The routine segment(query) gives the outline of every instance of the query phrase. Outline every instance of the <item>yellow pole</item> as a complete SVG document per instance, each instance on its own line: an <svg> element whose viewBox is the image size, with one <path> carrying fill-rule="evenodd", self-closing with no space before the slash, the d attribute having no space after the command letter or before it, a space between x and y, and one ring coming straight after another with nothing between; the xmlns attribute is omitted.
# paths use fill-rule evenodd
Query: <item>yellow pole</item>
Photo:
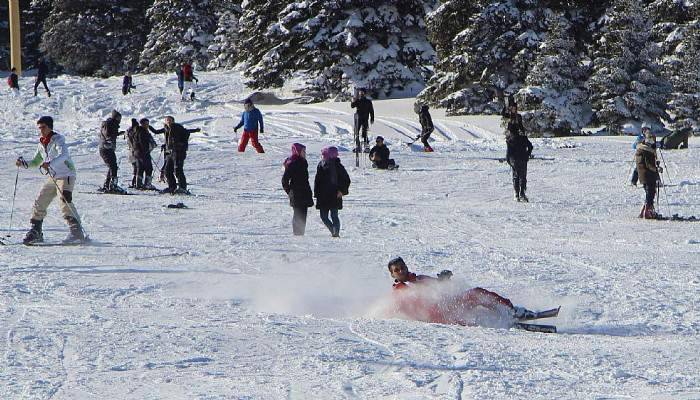
<svg viewBox="0 0 700 400"><path fill-rule="evenodd" d="M11 59L11 67L15 67L18 75L21 75L22 70L21 57L20 15L19 0L9 0L9 11L10 33Z"/></svg>

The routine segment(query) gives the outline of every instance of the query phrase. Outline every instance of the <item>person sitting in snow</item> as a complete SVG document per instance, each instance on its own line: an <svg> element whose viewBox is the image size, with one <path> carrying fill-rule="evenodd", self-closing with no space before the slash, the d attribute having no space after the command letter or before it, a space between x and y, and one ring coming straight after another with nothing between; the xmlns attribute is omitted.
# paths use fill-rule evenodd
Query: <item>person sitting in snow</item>
<svg viewBox="0 0 700 400"><path fill-rule="evenodd" d="M374 168L383 169L388 169L392 170L398 167L393 159L389 158L390 156L390 151L388 147L384 144L384 138L381 136L377 136L375 140L377 144L369 151L369 158L372 162Z"/></svg>
<svg viewBox="0 0 700 400"><path fill-rule="evenodd" d="M408 316L425 322L467 325L470 324L463 320L460 311L473 311L479 306L497 314L503 314L516 319L523 319L535 314L522 307L516 307L510 300L495 293L479 287L475 287L460 293L455 297L447 293L445 298L441 298L439 302L433 304L413 298L406 298L404 302L399 303L399 311ZM425 287L435 288L440 284L448 282L452 275L452 271L444 270L435 277L420 275L410 272L404 260L399 256L389 261L388 268L391 275L394 279L393 290L402 293L418 288ZM429 301L432 296L426 297Z"/></svg>

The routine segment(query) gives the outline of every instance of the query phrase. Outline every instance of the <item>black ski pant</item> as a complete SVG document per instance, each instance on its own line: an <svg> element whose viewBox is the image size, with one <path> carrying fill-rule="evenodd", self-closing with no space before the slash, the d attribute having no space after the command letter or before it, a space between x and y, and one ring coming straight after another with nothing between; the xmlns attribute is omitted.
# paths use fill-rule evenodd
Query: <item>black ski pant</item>
<svg viewBox="0 0 700 400"><path fill-rule="evenodd" d="M421 134L421 142L423 143L424 147L430 147L428 141L432 133L432 130Z"/></svg>
<svg viewBox="0 0 700 400"><path fill-rule="evenodd" d="M361 132L361 136L364 142L365 143L369 143L368 137L369 121L367 118L364 119L360 117L358 119L358 128Z"/></svg>
<svg viewBox="0 0 700 400"><path fill-rule="evenodd" d="M387 169L391 167L393 167L392 168L396 166L395 160L394 159L391 159L387 160L381 160L377 162L373 162L373 164L376 168L381 169Z"/></svg>
<svg viewBox="0 0 700 400"><path fill-rule="evenodd" d="M293 207L293 220L292 218L293 235L300 236L304 235L307 217L308 209L307 207Z"/></svg>
<svg viewBox="0 0 700 400"><path fill-rule="evenodd" d="M43 84L44 88L45 88L46 92L50 94L50 90L49 89L46 81L46 77L37 77L35 81L34 88L34 93L35 97L37 94L37 90L40 84Z"/></svg>
<svg viewBox="0 0 700 400"><path fill-rule="evenodd" d="M340 222L338 215L338 209L320 209L320 215L321 219L325 226L329 229L333 236L338 236L341 227ZM330 214L330 220L329 217L329 212Z"/></svg>
<svg viewBox="0 0 700 400"><path fill-rule="evenodd" d="M135 176L143 178L147 177L151 177L153 173L153 164L152 159L150 153L143 156L137 157L135 165L136 169L135 170Z"/></svg>
<svg viewBox="0 0 700 400"><path fill-rule="evenodd" d="M114 149L100 148L99 151L101 157L105 163L108 167L108 170L106 178L104 187L109 189L111 181L118 177L118 167L116 155Z"/></svg>
<svg viewBox="0 0 700 400"><path fill-rule="evenodd" d="M527 169L528 159L511 158L508 161L511 167L512 171L513 186L516 194L519 195L523 195L526 193L527 185Z"/></svg>
<svg viewBox="0 0 700 400"><path fill-rule="evenodd" d="M644 187L646 195L645 202L647 207L649 207L653 209L654 205L654 200L656 195L657 185L655 181L653 184L648 183L644 185Z"/></svg>
<svg viewBox="0 0 700 400"><path fill-rule="evenodd" d="M184 162L186 158L186 151L179 150L181 151L170 150L170 153L166 154L166 157L164 169L168 186L171 191L175 191L178 187L187 190L187 184L184 172Z"/></svg>

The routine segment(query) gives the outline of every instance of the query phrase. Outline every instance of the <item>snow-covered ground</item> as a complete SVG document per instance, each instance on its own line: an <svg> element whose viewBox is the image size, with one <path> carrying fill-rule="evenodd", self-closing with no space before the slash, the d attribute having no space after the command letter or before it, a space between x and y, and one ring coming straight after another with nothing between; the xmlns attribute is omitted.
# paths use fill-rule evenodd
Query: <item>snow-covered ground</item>
<svg viewBox="0 0 700 400"><path fill-rule="evenodd" d="M352 112L347 103L262 105L267 127L261 138L266 154L236 153L233 132L246 92L236 74L201 73L197 103L180 103L175 88L175 76L135 76L135 94L123 98L120 79L99 80L64 77L50 81L53 98L31 97L25 82L21 101L3 94L3 112L0 116L0 230L8 227L17 155L31 155L38 139L34 121L44 113L56 117L56 130L66 134L80 174L74 199L94 244L82 247L26 247L19 244L28 225L31 204L44 178L36 171L21 170L9 245L0 248L0 399L508 399L512 398L651 399L700 399L700 223L652 222L637 219L644 191L625 185L631 166L631 138L619 137L534 140L536 156L554 160L532 160L529 169L529 205L513 201L509 167L493 159L505 154L499 121L492 117L449 117L435 109L434 154L423 153L402 143L419 131L411 99L376 102L377 120L370 133L384 135L401 169L393 172L371 170L364 158L358 170L350 149ZM551 321L561 329L559 335L490 328L447 326L384 318L377 311L392 294L386 261L399 254L413 270L430 275L449 268L465 287L483 286L532 309L563 305L560 317ZM170 113L188 127L203 127L203 134L193 134L185 168L195 198L154 195L118 196L86 194L102 183L106 169L96 152L99 125L113 107L124 113L124 128L131 117L157 120ZM307 144L312 180L322 146L338 145L353 182L341 216L341 238L333 240L312 209L304 238L291 236L291 210L281 186L282 162L292 141ZM692 138L690 151L664 152L669 186L662 194L660 212L700 216L700 141ZM59 241L68 231L54 204L44 224L46 240ZM123 140L118 151L122 183L131 177ZM163 205L183 201L190 209L172 210Z"/></svg>

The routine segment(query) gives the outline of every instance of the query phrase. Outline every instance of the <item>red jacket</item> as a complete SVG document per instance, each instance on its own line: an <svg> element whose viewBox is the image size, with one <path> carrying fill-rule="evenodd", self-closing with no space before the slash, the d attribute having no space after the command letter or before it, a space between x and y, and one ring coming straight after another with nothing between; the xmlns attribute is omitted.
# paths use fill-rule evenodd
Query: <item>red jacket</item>
<svg viewBox="0 0 700 400"><path fill-rule="evenodd" d="M190 64L184 64L182 68L183 78L184 81L192 81L193 77L193 72L192 68Z"/></svg>

